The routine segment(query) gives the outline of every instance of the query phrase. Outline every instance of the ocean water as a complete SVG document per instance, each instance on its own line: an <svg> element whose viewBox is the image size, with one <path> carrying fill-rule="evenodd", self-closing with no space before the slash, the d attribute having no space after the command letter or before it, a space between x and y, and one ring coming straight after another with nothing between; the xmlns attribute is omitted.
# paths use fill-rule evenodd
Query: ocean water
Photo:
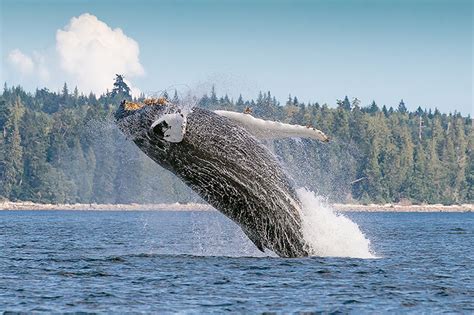
<svg viewBox="0 0 474 315"><path fill-rule="evenodd" d="M95 312L142 312L221 313L226 311L243 313L268 312L367 312L371 313L392 312L430 313L447 312L474 313L474 213L346 213L370 242L370 250L375 258L325 257L313 257L298 259L282 259L256 250L235 225L218 212L152 212L0 211L0 311ZM341 236L356 237L353 233L336 234L334 246L340 246ZM330 233L320 239L330 248ZM341 229L348 228L346 223L340 223Z"/></svg>

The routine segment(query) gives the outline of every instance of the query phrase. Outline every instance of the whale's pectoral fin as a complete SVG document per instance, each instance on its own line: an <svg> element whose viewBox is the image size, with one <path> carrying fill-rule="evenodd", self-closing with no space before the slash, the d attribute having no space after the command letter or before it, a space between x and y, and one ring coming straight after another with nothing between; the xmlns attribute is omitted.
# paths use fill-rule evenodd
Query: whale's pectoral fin
<svg viewBox="0 0 474 315"><path fill-rule="evenodd" d="M312 127L308 126L295 125L260 119L247 114L220 110L216 110L215 113L228 118L244 128L254 136L259 139L272 139L296 137L316 139L327 143L330 139L321 131Z"/></svg>
<svg viewBox="0 0 474 315"><path fill-rule="evenodd" d="M243 231L247 236L261 252L264 252L264 247L262 243L258 237L253 232L246 230L248 229L242 228Z"/></svg>
<svg viewBox="0 0 474 315"><path fill-rule="evenodd" d="M175 113L165 114L151 124L149 132L153 135L170 142L177 143L182 141L184 137L186 129L186 117L183 113Z"/></svg>

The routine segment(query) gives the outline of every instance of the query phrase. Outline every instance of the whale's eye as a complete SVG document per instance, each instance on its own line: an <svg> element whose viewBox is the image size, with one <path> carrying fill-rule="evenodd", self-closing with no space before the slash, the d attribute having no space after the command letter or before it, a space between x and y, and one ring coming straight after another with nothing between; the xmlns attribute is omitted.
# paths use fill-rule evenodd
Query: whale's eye
<svg viewBox="0 0 474 315"><path fill-rule="evenodd" d="M186 125L186 118L183 114L179 113L172 113L168 114L165 114L155 121L153 123L150 127L149 134L150 132L150 138L156 137L155 138L163 139L169 142L177 143L182 141L185 133Z"/></svg>
<svg viewBox="0 0 474 315"><path fill-rule="evenodd" d="M170 128L168 124L165 120L163 120L155 124L155 122L150 129L150 130L154 137L157 137L161 139L165 138L165 132Z"/></svg>

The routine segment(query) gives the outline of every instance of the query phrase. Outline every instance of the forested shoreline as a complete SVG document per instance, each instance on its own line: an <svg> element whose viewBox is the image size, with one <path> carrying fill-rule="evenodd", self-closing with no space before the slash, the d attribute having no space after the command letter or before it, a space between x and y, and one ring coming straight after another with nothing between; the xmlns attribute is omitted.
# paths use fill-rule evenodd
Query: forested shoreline
<svg viewBox="0 0 474 315"><path fill-rule="evenodd" d="M471 117L465 117L458 113L447 113L419 108L409 112L402 100L396 108L371 104L363 107L358 99L343 98L334 104L304 103L292 96L282 105L268 92L259 94L255 100L231 99L225 95L219 97L213 88L209 93L195 100L198 106L210 109L223 109L241 112L250 107L254 116L295 124L313 126L323 131L332 139L328 144L305 139L276 140L267 144L295 179L297 186L304 186L333 202L368 203L390 203L394 202L458 204L474 202L474 136ZM70 92L66 83L61 92L52 92L45 88L27 94L21 86L9 87L5 84L0 100L0 200L29 201L44 203L139 203L200 201L198 197L175 177L158 166L142 153L114 127L112 116L121 99L131 99L129 89L119 76L112 90L100 96L79 94L77 88ZM174 91L169 95L165 92L163 96L180 103L180 94Z"/></svg>

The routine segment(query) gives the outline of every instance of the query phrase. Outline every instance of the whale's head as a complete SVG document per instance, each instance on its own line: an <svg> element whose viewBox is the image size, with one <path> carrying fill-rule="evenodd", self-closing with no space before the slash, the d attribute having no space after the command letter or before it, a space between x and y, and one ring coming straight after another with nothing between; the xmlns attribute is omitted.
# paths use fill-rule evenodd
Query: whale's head
<svg viewBox="0 0 474 315"><path fill-rule="evenodd" d="M137 143L152 141L157 144L164 144L181 142L184 136L186 125L186 118L179 107L163 98L147 99L141 102L122 101L119 107L115 113L115 121L120 130L129 138Z"/></svg>

